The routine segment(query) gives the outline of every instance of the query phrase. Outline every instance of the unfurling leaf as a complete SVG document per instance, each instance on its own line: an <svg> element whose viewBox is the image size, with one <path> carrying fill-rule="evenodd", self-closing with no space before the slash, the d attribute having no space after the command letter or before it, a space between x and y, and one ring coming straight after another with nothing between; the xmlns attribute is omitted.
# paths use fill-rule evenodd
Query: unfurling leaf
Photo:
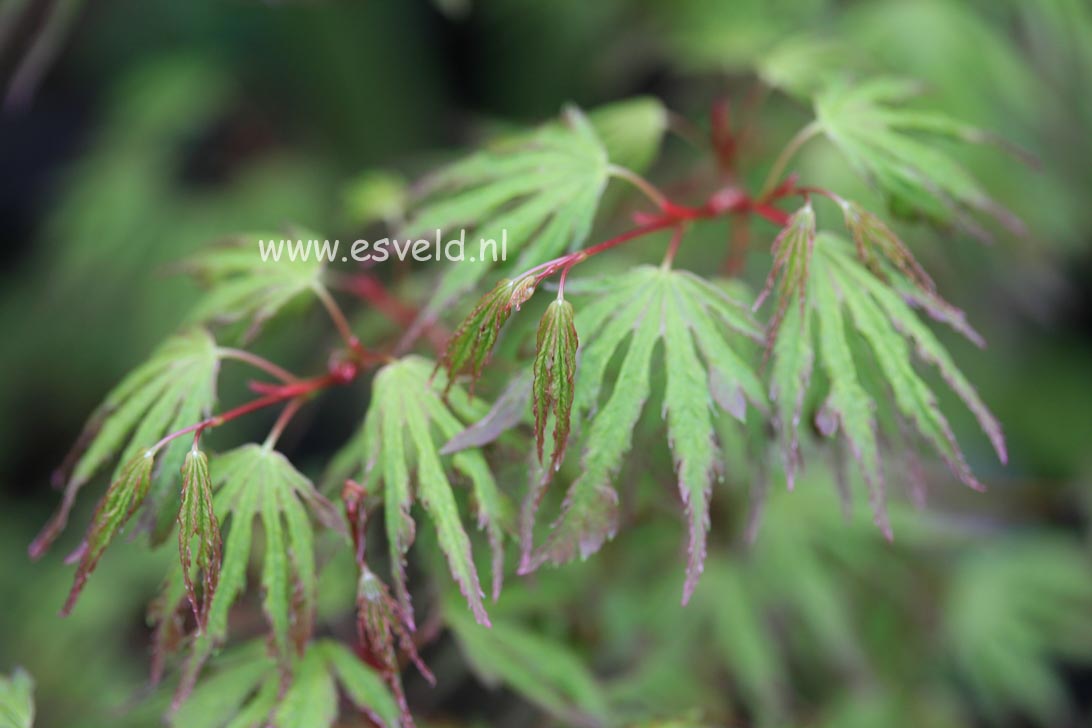
<svg viewBox="0 0 1092 728"><path fill-rule="evenodd" d="M658 341L662 339L667 380L664 405L680 495L689 519L689 560L683 601L689 598L701 572L704 558L712 480L721 456L715 440L710 381L715 378L721 391L741 392L752 402L764 407L765 397L760 380L732 346L732 334L761 340L761 332L742 306L704 279L690 273L655 267L641 267L605 286L606 293L590 302L576 318L576 327L586 332L573 408L578 421L593 412L581 461L581 474L568 490L560 516L544 544L531 554L530 529L541 493L532 493L524 510L522 572L530 571L545 562L559 563L591 554L615 533L618 496L611 482L630 447L632 434L650 391L651 358ZM609 362L627 339L629 343L610 397L600 407L599 400ZM734 395L721 398L733 402Z"/></svg>
<svg viewBox="0 0 1092 728"><path fill-rule="evenodd" d="M29 548L32 558L39 558L64 528L79 491L103 466L119 455L120 464L111 478L116 482L124 478L126 469L150 447L168 433L196 423L209 414L215 399L215 386L220 360L215 340L203 329L195 329L170 338L156 350L148 362L133 371L112 391L87 423L81 442L85 449L78 456L66 484L62 504ZM181 439L168 445L158 459L161 473L177 476L188 446Z"/></svg>
<svg viewBox="0 0 1092 728"><path fill-rule="evenodd" d="M401 680L401 669L398 657L399 650L409 658L428 681L434 683L435 679L419 657L412 636L409 617L391 595L387 585L368 567L365 556L367 513L364 504L365 488L349 480L342 492L351 529L359 575L357 587L357 633L365 660L381 673L399 704L404 726L410 728L414 725Z"/></svg>
<svg viewBox="0 0 1092 728"><path fill-rule="evenodd" d="M503 280L480 300L473 310L453 334L443 355L436 367L445 369L449 388L458 374L468 374L471 378L471 387L480 376L483 368L490 358L501 328L508 319L513 309L517 310L534 292L534 278L528 277L515 281Z"/></svg>
<svg viewBox="0 0 1092 728"><path fill-rule="evenodd" d="M187 456L182 469L182 482L181 505L178 515L178 541L182 572L187 594L198 626L203 629L213 596L218 584L220 575L222 543L219 525L214 511L212 486L207 455L199 450L192 450ZM200 599L197 594L194 576L195 566L202 576Z"/></svg>
<svg viewBox="0 0 1092 728"><path fill-rule="evenodd" d="M548 417L552 414L554 418L554 445L552 449L551 465L555 470L563 458L570 427L570 418L575 390L574 383L578 337L574 322L574 314L572 304L560 299L551 303L541 320L537 338L537 350L533 365L534 378L533 389L533 405L538 456L541 463Z"/></svg>
<svg viewBox="0 0 1092 728"><path fill-rule="evenodd" d="M70 613L89 576L95 568L99 560L117 533L128 521L147 495L150 484L154 457L149 451L138 455L121 467L118 477L111 485L97 507L84 540L71 558L78 558L79 562L73 584L62 611L65 616Z"/></svg>
<svg viewBox="0 0 1092 728"><path fill-rule="evenodd" d="M926 143L917 137L926 136L975 143L990 141L990 135L939 113L903 108L901 104L919 92L920 84L900 79L878 78L854 85L846 83L832 83L815 97L815 108L819 128L856 168L882 189L895 209L923 216L942 225L954 224L976 237L989 240L990 235L969 213L973 211L988 214L1018 235L1024 231L1019 220L993 200L966 170L934 144Z"/></svg>
<svg viewBox="0 0 1092 728"><path fill-rule="evenodd" d="M881 220L875 215L854 202L838 198L837 202L842 210L845 224L852 236L860 261L876 275L883 277L880 257L895 266L904 277L925 293L932 294L936 291L935 285L931 278L918 263L901 239Z"/></svg>
<svg viewBox="0 0 1092 728"><path fill-rule="evenodd" d="M498 595L503 572L503 527L509 518L510 505L502 495L482 454L476 450L463 450L441 460L439 447L464 429L466 422L480 418L485 408L451 383L426 360L412 355L382 367L373 381L372 401L363 425L348 447L357 456L359 479L367 492L383 495L385 526L394 562L392 570L395 594L406 616L413 615L405 579L404 559L415 538L416 526L409 512L416 497L430 517L452 574L478 621L488 623L478 576L471 554L471 544L461 520L453 488L444 464L470 480L480 527L485 529L493 552L493 594Z"/></svg>
<svg viewBox="0 0 1092 728"><path fill-rule="evenodd" d="M330 502L280 453L260 445L245 445L217 457L213 462L214 508L220 523L227 525L219 583L208 609L205 632L196 641L193 656L185 672L177 700L186 696L204 662L227 637L229 609L246 589L255 518L261 521L264 543L261 575L262 607L270 628L271 645L282 666L287 666L309 637L313 620L317 587L313 533L308 507L327 528L344 533L344 520Z"/></svg>
<svg viewBox="0 0 1092 728"><path fill-rule="evenodd" d="M230 324L243 321L247 326L242 338L253 338L264 323L299 297L323 290L322 278L326 258L316 250L313 255L292 254L291 246L309 242L307 234L294 231L295 239L285 239L271 233L242 236L202 252L182 264L182 268L192 275L209 290L191 312L190 319L197 323Z"/></svg>
<svg viewBox="0 0 1092 728"><path fill-rule="evenodd" d="M775 339L785 317L789 303L793 298L802 296L807 283L816 233L816 221L814 211L809 201L790 217L789 221L775 239L770 250L775 258L765 286L755 302L753 309L757 310L771 293L780 276L777 306L769 324L767 335L767 352Z"/></svg>

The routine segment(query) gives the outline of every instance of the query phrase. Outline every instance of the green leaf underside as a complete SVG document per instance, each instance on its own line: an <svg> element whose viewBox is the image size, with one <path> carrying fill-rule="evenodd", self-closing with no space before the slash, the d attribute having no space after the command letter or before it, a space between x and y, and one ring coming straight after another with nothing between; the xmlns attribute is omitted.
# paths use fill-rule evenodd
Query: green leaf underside
<svg viewBox="0 0 1092 728"><path fill-rule="evenodd" d="M574 383L578 338L574 323L574 312L571 304L562 300L554 300L541 319L537 337L537 350L533 365L533 407L538 459L543 461L543 446L549 417L553 415L554 427L551 466L555 469L562 460L570 428L570 417L575 392Z"/></svg>
<svg viewBox="0 0 1092 728"><path fill-rule="evenodd" d="M689 560L683 601L688 599L700 574L704 557L712 479L720 465L720 454L715 440L709 367L718 381L762 407L765 400L762 384L750 367L734 350L729 337L735 333L759 340L761 332L743 307L706 281L690 273L643 266L622 277L603 283L604 294L585 305L577 315L576 327L588 343L583 347L576 382L574 414L578 422L594 411L588 428L579 477L569 488L560 514L544 544L533 553L525 542L523 572L547 562L561 563L579 556L584 559L612 537L616 527L617 494L611 483L631 445L631 435L650 392L652 357L658 341L663 341L667 380L664 403L670 445L689 524ZM609 361L626 340L628 344L609 399L600 407L598 403Z"/></svg>
<svg viewBox="0 0 1092 728"><path fill-rule="evenodd" d="M189 698L172 716L171 725L180 728L249 728L260 725L276 728L330 728L338 718L338 687L356 709L368 715L376 724L390 728L397 728L401 725L397 704L379 675L342 645L330 640L320 640L309 644L301 656L294 662L291 679L284 690L284 675L274 660L268 657L260 644L254 643L234 649L225 655L212 678L202 681Z"/></svg>
<svg viewBox="0 0 1092 728"><path fill-rule="evenodd" d="M192 449L186 457L182 470L182 484L181 505L178 515L178 542L182 572L188 597L198 626L203 628L219 579L222 555L222 541L218 522L215 514L211 479L207 454ZM200 600L198 596L193 574L195 569L202 574Z"/></svg>
<svg viewBox="0 0 1092 728"><path fill-rule="evenodd" d="M983 187L959 164L934 144L919 137L947 138L965 142L984 142L990 135L938 113L902 108L900 104L918 93L920 85L909 80L880 78L855 84L837 83L827 86L815 99L817 122L821 130L859 171L868 177L888 195L896 209L906 209L942 224L956 224L971 234L988 239L989 235L968 213L972 211L990 215L1015 232L1023 231L1020 222L987 195Z"/></svg>
<svg viewBox="0 0 1092 728"><path fill-rule="evenodd" d="M313 532L309 511L325 526L336 531L345 529L340 514L281 453L252 443L235 449L216 457L212 463L212 481L215 488L214 509L220 523L227 526L219 584L209 606L205 632L198 638L180 690L183 694L190 688L204 662L228 635L230 606L245 592L256 519L260 520L264 542L261 575L262 607L270 629L270 643L281 664L287 666L309 636L314 615L317 588Z"/></svg>
<svg viewBox="0 0 1092 728"><path fill-rule="evenodd" d="M466 427L466 422L479 418L484 410L460 387L449 383L441 370L433 375L433 363L412 355L383 367L374 378L371 404L361 430L347 447L356 454L361 482L369 494L382 494L385 526L392 552L394 590L406 616L412 614L405 578L405 557L415 538L416 526L409 509L418 501L429 516L453 576L478 621L488 624L479 579L471 554L471 543L462 523L452 484L447 474L450 469L469 480L480 527L485 530L493 553L493 595L499 595L503 571L503 529L510 516L510 505L502 495L482 454L477 450L464 450L442 459L438 449Z"/></svg>
<svg viewBox="0 0 1092 728"><path fill-rule="evenodd" d="M65 527L79 490L112 459L118 458L119 463L111 478L116 484L124 477L131 463L168 433L196 423L209 414L215 400L215 387L219 366L219 357L215 342L205 330L194 329L170 338L156 350L147 362L130 373L107 397L92 416L85 429L86 448L78 458L67 480L61 506L29 548L33 557L41 555ZM160 473L176 477L189 444L180 441L171 444L158 457Z"/></svg>
<svg viewBox="0 0 1092 728"><path fill-rule="evenodd" d="M515 270L550 259L580 245L589 234L608 175L608 156L593 127L578 109L567 110L564 124L547 124L533 132L472 155L444 169L432 179L432 193L418 209L404 235L408 237L435 236L438 229L447 240L466 227L470 242L468 256L477 255L477 241L507 239L509 260L515 259ZM487 258L453 267L441 280L429 309L437 314L457 295L473 287L495 263Z"/></svg>
<svg viewBox="0 0 1092 728"><path fill-rule="evenodd" d="M826 435L841 429L870 491L876 522L889 535L883 503L883 467L879 449L875 411L878 403L893 400L895 408L934 449L959 479L974 488L981 488L967 464L934 392L913 368L913 352L922 361L933 366L975 416L1003 463L1008 458L999 424L927 326L899 294L861 264L846 241L823 233L816 240L810 278L801 295L801 305L792 302L772 350L771 397L775 400L790 481L799 457L798 432L804 396L810 385L812 362L817 352L830 386L826 401L817 415L817 428ZM855 361L847 335L847 325L866 342L889 392L868 391L857 374L861 362ZM817 336L818 350L812 347Z"/></svg>
<svg viewBox="0 0 1092 728"><path fill-rule="evenodd" d="M270 233L265 236L259 235L245 236L202 252L184 263L183 267L209 289L190 312L190 320L196 323L228 324L242 321L247 323L246 340L255 335L262 325L300 296L321 289L326 260L313 249L307 257L289 255L290 245L285 245L279 259L263 259L258 242L279 243L283 238ZM296 238L285 241L294 245L299 238L307 242L307 233L295 231Z"/></svg>

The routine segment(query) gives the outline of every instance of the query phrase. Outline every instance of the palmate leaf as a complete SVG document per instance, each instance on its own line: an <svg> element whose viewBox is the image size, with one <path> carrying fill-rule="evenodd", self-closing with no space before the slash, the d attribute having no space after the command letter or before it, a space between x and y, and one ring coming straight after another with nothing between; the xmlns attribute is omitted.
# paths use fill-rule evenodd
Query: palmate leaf
<svg viewBox="0 0 1092 728"><path fill-rule="evenodd" d="M488 685L504 684L569 725L596 726L605 724L609 715L609 707L604 690L595 677L573 652L558 642L536 634L513 621L498 621L489 628L476 624L458 607L449 603L445 611L445 622L453 631L463 654L477 675Z"/></svg>
<svg viewBox="0 0 1092 728"><path fill-rule="evenodd" d="M215 399L215 385L220 359L215 343L205 330L195 329L168 339L146 363L129 374L107 397L85 427L58 511L43 528L28 550L33 558L40 557L64 528L79 491L107 463L117 457L120 462L112 477L112 484L99 505L81 551L76 583L64 611L69 611L84 582L114 535L130 518L148 494L153 476L153 459L158 460L160 472L172 477L177 475L186 450L183 442L172 443L157 457L149 450L166 434L197 422L209 413Z"/></svg>
<svg viewBox="0 0 1092 728"><path fill-rule="evenodd" d="M313 249L306 259L302 256L290 257L287 244L279 260L263 258L257 241L278 243L284 237L270 233L242 236L203 251L182 264L181 268L190 273L208 290L190 313L190 320L196 323L228 324L242 322L247 326L243 338L252 338L264 323L299 297L324 290L322 280L326 260ZM295 235L306 242L305 234L297 231Z"/></svg>
<svg viewBox="0 0 1092 728"><path fill-rule="evenodd" d="M899 106L919 91L919 84L901 79L877 78L854 84L841 82L829 85L815 97L816 127L843 153L852 165L869 178L886 193L895 211L918 215L943 225L955 224L978 237L988 239L990 234L977 223L971 213L985 213L1015 232L1022 233L1022 224L988 195L982 186L957 162L932 143L918 137L950 139L971 143L980 143L994 140L986 132L962 123L941 113L909 109Z"/></svg>
<svg viewBox="0 0 1092 728"><path fill-rule="evenodd" d="M227 528L219 583L208 609L206 629L198 638L179 693L180 699L186 695L206 659L227 638L229 609L245 590L256 518L261 524L264 543L261 575L262 607L270 628L270 642L281 664L285 666L308 639L313 621L317 586L311 513L328 529L344 532L344 521L331 503L280 453L260 445L245 445L216 457L211 464L215 515Z"/></svg>
<svg viewBox="0 0 1092 728"><path fill-rule="evenodd" d="M403 235L410 237L435 236L437 230L455 235L464 227L473 240L507 240L508 255L518 254L514 268L518 270L555 257L579 245L588 236L609 172L607 153L588 119L577 109L566 110L564 124L548 124L531 133L513 138L452 164L430 180L428 196L418 208ZM441 311L454 296L474 286L490 269L495 261L487 258L453 267L441 281L429 307L432 314ZM476 256L475 245L471 246L468 256Z"/></svg>
<svg viewBox="0 0 1092 728"><path fill-rule="evenodd" d="M1003 463L1007 455L999 424L933 334L898 293L856 260L849 244L833 235L819 234L810 265L811 275L788 308L789 312L773 346L772 396L777 402L788 473L791 480L799 456L797 445L802 406L811 382L812 360L817 352L830 386L826 400L816 417L817 428L828 436L841 429L870 489L877 523L889 533L883 506L883 471L877 435L876 402L892 399L888 392L867 390L857 373L861 364L846 334L850 325L869 347L884 382L890 389L895 408L937 452L957 477L974 488L981 487L969 468L931 388L913 369L912 348L921 360L936 367L941 376L977 418ZM886 262L885 277L896 281L902 274Z"/></svg>
<svg viewBox="0 0 1092 728"><path fill-rule="evenodd" d="M618 496L611 483L630 447L632 434L650 391L652 356L658 341L663 341L666 384L663 408L681 496L689 524L689 559L683 597L687 601L700 575L704 559L712 480L721 463L715 438L711 391L741 393L750 401L764 407L765 399L762 385L750 367L734 350L729 337L738 333L758 340L762 333L743 307L704 279L686 272L645 266L603 285L604 294L591 302L577 315L576 328L586 340L576 381L574 415L578 421L595 410L586 433L580 476L570 487L559 516L545 542L533 555L525 542L523 572L547 562L559 563L591 554L615 533ZM628 343L611 395L600 408L599 399L610 360L627 339ZM716 400L735 403L739 396L726 396ZM536 506L540 494L529 498Z"/></svg>
<svg viewBox="0 0 1092 728"><path fill-rule="evenodd" d="M275 728L330 728L338 717L338 687L357 709L367 714L377 725L393 728L401 726L397 704L380 677L341 644L328 640L320 640L309 644L295 664L291 681L285 691L283 674L259 643L253 643L233 650L225 655L214 675L200 684L188 700L171 718L171 725L180 728L252 728L260 725Z"/></svg>
<svg viewBox="0 0 1092 728"><path fill-rule="evenodd" d="M485 529L493 552L493 594L498 596L503 572L503 527L509 519L510 506L498 488L484 457L476 450L463 450L448 457L448 467L438 452L441 446L465 428L465 422L479 419L484 410L459 387L453 385L425 359L413 355L386 365L377 374L373 383L372 400L364 424L347 449L357 461L358 479L369 494L381 494L384 502L384 522L392 553L395 592L406 616L412 615L404 568L406 554L414 540L416 527L409 510L416 500L429 515L453 576L478 621L488 624L478 575L472 558L470 541L462 524L448 468L470 480L480 528Z"/></svg>

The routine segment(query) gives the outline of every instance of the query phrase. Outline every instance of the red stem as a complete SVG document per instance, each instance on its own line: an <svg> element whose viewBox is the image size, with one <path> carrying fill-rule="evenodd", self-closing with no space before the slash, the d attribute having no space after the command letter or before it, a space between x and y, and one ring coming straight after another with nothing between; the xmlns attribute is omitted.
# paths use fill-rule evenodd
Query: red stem
<svg viewBox="0 0 1092 728"><path fill-rule="evenodd" d="M155 453L177 438L189 433L195 433L195 441L206 430L222 425L250 413L281 402L310 394L333 385L346 384L354 379L360 371L360 367L351 363L338 367L326 375L282 385L263 385L261 391L266 392L263 396L220 414L208 418L167 435L148 450Z"/></svg>

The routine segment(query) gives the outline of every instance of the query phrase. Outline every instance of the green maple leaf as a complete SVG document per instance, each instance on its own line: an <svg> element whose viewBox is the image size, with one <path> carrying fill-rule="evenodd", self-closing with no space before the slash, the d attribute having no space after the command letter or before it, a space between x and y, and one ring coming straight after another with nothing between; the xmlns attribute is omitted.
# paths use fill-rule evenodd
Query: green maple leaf
<svg viewBox="0 0 1092 728"><path fill-rule="evenodd" d="M149 451L164 435L199 421L209 413L215 400L215 386L220 358L215 342L205 330L195 329L170 338L154 352L149 361L132 372L110 393L89 420L80 439L59 509L44 527L30 547L32 557L39 557L63 530L79 492L86 483L111 460L118 457L119 463L112 476L112 484L97 509L83 547L77 581L65 611L71 609L83 583L112 538L140 506L149 492L153 478L153 452ZM186 443L174 442L158 455L159 471L172 477L163 479L168 487L179 470L186 451Z"/></svg>
<svg viewBox="0 0 1092 728"><path fill-rule="evenodd" d="M449 603L444 610L445 622L453 631L463 654L476 674L488 685L505 684L522 696L571 725L603 725L609 715L609 707L604 689L575 653L557 642L536 634L513 621L496 621L489 629L468 619L462 610Z"/></svg>
<svg viewBox="0 0 1092 728"><path fill-rule="evenodd" d="M729 343L732 334L760 338L761 332L742 307L710 283L691 273L647 266L602 284L605 293L591 302L577 315L576 328L588 343L583 347L576 382L574 417L579 421L595 410L586 433L580 476L570 487L560 515L545 543L532 555L525 539L522 571L528 571L547 561L559 563L597 551L604 540L614 536L618 495L610 483L631 446L632 433L650 392L651 359L658 340L663 342L666 377L664 413L680 491L689 524L689 555L684 601L690 597L704 562L712 481L721 464L714 432L713 401L741 415L736 401L743 396L762 407L766 399L759 379ZM609 361L626 340L628 344L610 398L598 405ZM524 534L541 494L532 494L525 515Z"/></svg>
<svg viewBox="0 0 1092 728"><path fill-rule="evenodd" d="M509 139L447 167L429 181L430 194L418 208L404 235L409 237L434 236L437 230L454 234L463 227L472 236L467 256L477 255L473 241L483 239L500 241L507 236L509 255L518 254L513 269L522 270L534 263L548 260L580 245L588 237L609 173L607 153L590 122L579 110L567 110L564 124L547 124L532 132ZM493 260L480 260L453 267L443 278L433 298L430 310L437 313L456 295L474 286L493 266Z"/></svg>
<svg viewBox="0 0 1092 728"><path fill-rule="evenodd" d="M241 236L201 252L182 264L181 268L195 277L208 290L190 313L190 320L196 323L226 324L245 323L244 340L252 338L265 322L301 297L328 295L322 281L326 261L314 251L306 259L298 255L294 261L287 253L287 247L279 260L263 259L257 241L280 242L280 237L261 234ZM297 231L293 235L306 241L307 234Z"/></svg>
<svg viewBox="0 0 1092 728"><path fill-rule="evenodd" d="M449 386L457 374L468 374L471 378L471 387L476 382L489 359L502 327L511 315L517 309L534 294L534 278L525 277L515 281L503 280L481 299L452 335L438 365L447 372Z"/></svg>
<svg viewBox="0 0 1092 728"><path fill-rule="evenodd" d="M471 545L461 519L448 470L452 470L469 479L480 527L486 530L493 553L493 594L498 596L503 572L503 531L511 507L501 493L483 456L478 450L464 450L442 458L439 452L442 445L464 429L467 421L478 420L485 411L480 403L470 398L462 388L452 385L429 361L414 355L388 364L377 373L373 383L372 400L362 428L334 465L339 473L351 474L353 468L344 465L355 460L358 479L369 494L381 494L384 502L384 521L394 561L394 589L406 615L412 614L405 581L404 558L414 540L416 526L409 509L418 501L429 515L453 576L478 620L487 624L480 583L471 553Z"/></svg>
<svg viewBox="0 0 1092 728"><path fill-rule="evenodd" d="M798 434L804 398L810 386L814 359L818 356L830 385L827 399L815 418L818 429L829 436L840 428L870 489L877 523L889 534L883 503L883 470L877 435L876 402L889 400L888 392L866 388L858 373L861 364L847 333L851 326L869 346L884 383L893 396L895 409L937 452L957 477L974 488L981 487L969 468L933 391L913 368L913 355L936 368L944 380L972 411L1003 463L1007 453L999 424L927 326L923 324L898 291L918 290L890 260L878 260L885 280L901 282L895 287L866 268L853 254L851 245L833 235L819 234L813 246L797 246L792 256L811 260L795 260L788 269L811 271L801 284L785 289L787 313L772 349L771 397L777 405L790 487L799 461ZM961 313L949 317L961 323Z"/></svg>
<svg viewBox="0 0 1092 728"><path fill-rule="evenodd" d="M186 697L206 659L227 638L229 609L246 589L255 519L261 522L264 543L261 575L262 607L270 628L272 646L283 666L289 664L292 654L300 649L309 636L314 616L317 585L311 513L326 527L344 533L345 525L341 515L283 455L269 448L252 444L237 448L215 458L211 466L215 516L227 527L219 583L208 609L205 630L198 638L179 693L179 699Z"/></svg>
<svg viewBox="0 0 1092 728"><path fill-rule="evenodd" d="M397 704L380 676L339 643L328 639L309 643L301 656L294 662L291 680L285 689L284 677L276 662L267 656L261 643L254 643L232 650L219 660L215 673L197 687L187 701L171 717L171 725L180 728L248 728L259 725L275 728L330 728L338 718L339 688L356 709L368 715L377 725L393 728L401 726Z"/></svg>
<svg viewBox="0 0 1092 728"><path fill-rule="evenodd" d="M543 456L543 448L548 418L552 415L554 422L554 442L551 451L551 464L555 469L562 459L570 428L570 418L575 392L574 383L578 338L574 323L574 312L571 303L559 299L551 303L541 320L537 338L537 351L533 365L533 405L538 456L541 463Z"/></svg>
<svg viewBox="0 0 1092 728"><path fill-rule="evenodd" d="M181 567L187 595L199 626L203 627L219 580L222 555L222 541L218 522L214 510L212 482L207 455L195 449L187 455L182 468L182 483L181 504L178 516L178 539ZM198 599L193 572L196 568L202 575L200 600Z"/></svg>
<svg viewBox="0 0 1092 728"><path fill-rule="evenodd" d="M988 133L936 112L907 109L900 105L919 91L919 84L901 79L878 78L855 84L841 82L828 85L815 98L816 120L811 129L823 133L846 157L852 165L882 189L888 196L894 210L912 213L944 225L954 224L977 237L988 239L990 234L977 223L971 213L985 213L1017 233L1023 232L1021 223L990 197L978 181L931 140L946 139L972 143L995 141Z"/></svg>

